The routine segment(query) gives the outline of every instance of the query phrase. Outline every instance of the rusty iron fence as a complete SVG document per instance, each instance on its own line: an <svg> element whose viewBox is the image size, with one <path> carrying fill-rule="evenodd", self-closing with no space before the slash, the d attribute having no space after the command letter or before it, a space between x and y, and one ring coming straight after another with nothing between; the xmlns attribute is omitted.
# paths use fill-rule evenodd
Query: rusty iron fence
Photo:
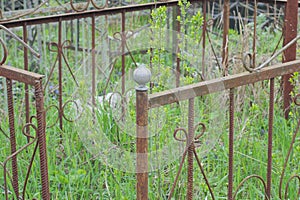
<svg viewBox="0 0 300 200"><path fill-rule="evenodd" d="M172 7L175 14L178 14L178 1L159 2L108 8L107 2L102 6L97 5L94 1L88 1L82 5L74 5L72 0L66 13L62 14L15 20L15 18L0 19L0 24L5 27L19 34L22 39L31 46L35 46L39 49L39 53L43 55L39 60L34 60L26 47L22 54L14 54L10 56L23 56L24 70L30 69L35 70L46 75L46 81L44 87L45 93L56 93L58 103L55 105L47 105L53 109L57 109L58 115L57 120L61 129L63 129L63 121L74 121L74 119L70 119L63 113L66 113L65 108L74 102L67 100L73 97L65 97L63 83L67 78L74 82L74 87L78 87L78 82L75 75L76 68L74 66L81 64L78 58L83 59L87 59L87 54L90 54L90 63L84 63L89 66L92 74L91 85L91 90L92 102L95 103L94 97L97 92L97 84L96 82L97 72L102 73L104 69L99 69L97 57L98 52L96 45L98 37L102 37L108 51L106 52L101 51L101 56L109 58L113 55L117 55L121 57L122 96L126 93L125 82L125 64L132 58L126 59L130 54L130 50L126 49L126 40L129 40L134 34L129 33L134 26L132 22L128 23L130 16L136 14L149 16L152 10L161 6L165 6ZM231 15L229 11L229 1L225 1L223 15L224 23L222 57L222 63L218 63L219 67L223 68L223 75L228 74L228 44L229 16ZM201 76L205 80L205 59L207 44L207 39L211 40L207 30L209 25L212 25L211 20L206 20L206 15L207 1L190 1L203 3L202 7L204 19L202 30L202 63ZM293 30L297 29L297 23L294 11L286 11L286 17L295 21L286 20L284 32L287 36L284 42L286 44L292 40L295 36ZM108 35L107 31L99 30L98 23L108 29L110 21L114 21L116 17L121 19L117 23L120 27L112 38ZM121 47L119 52L109 52L109 46L111 40L120 40ZM177 73L176 86L179 86L180 73L181 69L180 62L180 58L176 55L176 69ZM291 86L285 82L286 93L285 91L285 107L287 111L290 100L288 96ZM251 66L255 68L256 45L254 36L253 48L253 52L248 55L252 58L252 64ZM180 32L180 24L173 19L176 22L169 22L169 27L175 31ZM111 66L113 61L103 59L101 64ZM295 53L294 49L285 51L287 62L291 51ZM48 37L46 29L50 32L55 32L54 36ZM51 62L51 68L42 69L41 65L49 65ZM216 60L218 60L216 53L212 44L210 43L212 49ZM29 110L28 95L26 101L27 113ZM287 9L296 7L292 1ZM285 1L276 1L274 2L282 5ZM72 51L75 52L74 58L70 55ZM147 52L147 48L138 52ZM10 36L7 42L12 43ZM76 61L71 63L70 58ZM28 114L25 120L29 121ZM294 25L290 26L286 23L291 23ZM107 76L104 78L108 79L111 77ZM94 10L90 10L91 5ZM256 15L258 11L254 11ZM288 80L287 76L284 80Z"/></svg>
<svg viewBox="0 0 300 200"><path fill-rule="evenodd" d="M201 163L201 158L198 156L195 145L205 133L206 125L202 123L195 123L194 117L195 113L194 106L194 100L195 98L226 90L229 91L229 115L228 120L229 128L228 136L229 140L228 153L228 194L227 199L236 199L239 191L244 184L250 179L258 179L263 185L263 193L266 199L276 198L271 195L272 181L272 163L273 131L274 107L275 98L274 97L274 79L294 72L298 72L300 68L300 60L275 65L264 68L259 71L250 73L243 73L224 77L224 78L206 81L153 94L148 97L148 92L147 87L137 87L136 99L137 121L137 169L137 199L148 199L148 158L147 153L148 139L148 124L147 120L149 111L154 108L183 101L188 100L188 129L182 128L177 128L174 132L174 139L180 142L184 141L186 146L181 157L180 166L167 198L171 199L184 163L187 159L188 171L187 176L187 188L186 199L193 199L193 183L195 179L193 176L194 167L193 163L195 159L207 186L212 199L216 199L212 188L210 184L204 168ZM267 176L263 177L256 174L252 174L244 178L234 191L233 185L234 167L234 151L233 147L234 141L234 126L235 118L234 101L235 91L238 87L255 83L269 79L270 90L269 95L268 128L268 134L267 157ZM289 199L288 192L290 181L294 179L300 181L299 174L292 175L284 185L283 181L285 177L285 171L299 130L300 122L299 120L293 133L290 145L280 176L279 191L277 192L279 199ZM198 135L194 134L199 125L203 131ZM184 134L180 139L178 132L183 130ZM298 200L300 193L300 189L295 191ZM296 95L294 101L297 103L299 95Z"/></svg>
<svg viewBox="0 0 300 200"><path fill-rule="evenodd" d="M0 70L0 76L6 78L7 97L9 129L3 128L1 128L1 132L6 136L5 140L9 140L10 144L11 154L7 156L3 162L1 162L1 168L3 168L3 185L5 199L20 199L18 198L26 199L26 187L31 176L30 176L32 168L38 149L39 149L41 184L41 194L42 199L50 199L47 157L45 122L44 97L42 86L42 78L45 76L4 65L1 65ZM25 84L34 88L35 108L37 114L30 116L30 122L26 123L22 128L17 128L17 118L15 112L15 95L13 91L14 81ZM21 153L29 153L28 148L34 145L34 149L27 166L21 166L18 164L18 160L23 157ZM22 178L22 190L20 187L19 178L20 172L20 168L26 168L26 178ZM18 144L16 137L19 138L20 132L26 137L22 138L28 142L24 145ZM13 192L10 191L9 185L12 185ZM11 172L9 172L10 167L9 162L11 162ZM9 130L9 135L7 132Z"/></svg>
<svg viewBox="0 0 300 200"><path fill-rule="evenodd" d="M125 75L127 62L135 62L131 51L126 42L137 33L132 31L135 27L134 21L137 16L146 16L146 22L150 19L151 11L162 6L166 6L171 9L174 15L180 15L178 4L178 0L112 7L107 0L102 4L98 4L93 0L85 3L75 3L71 0L68 5L58 7L53 10L41 8L47 3L42 1L37 7L25 11L19 15L15 13L2 13L0 25L21 38L23 42L28 44L38 50L42 58L36 59L33 52L27 47L20 49L9 34L3 33L2 38L6 40L7 45L20 50L16 52L8 52L7 59L14 66L19 66L17 62L22 62L24 71L34 71L46 75L44 85L40 82L36 91L44 93L45 103L45 109L43 109L43 103L37 104L36 109L41 118L37 117L41 129L32 124L31 107L31 96L28 91L30 85L37 87L30 77L37 77L31 73L23 79L23 74L28 74L21 70L16 70L15 75L8 79L16 79L21 82L31 80L25 83L25 113L26 131L31 127L37 130L38 137L44 137L45 128L50 128L57 125L63 130L64 124L68 122L74 122L79 116L72 117L68 116L68 107L72 104L78 106L71 91L80 88L80 82L77 78L78 74L77 69L80 65L85 65L86 70L91 76L89 87L92 105L96 104L95 97L101 93L105 94L116 63L111 57L120 57L121 96L125 96L127 91ZM207 11L210 1L206 0L190 1L196 4L201 8L204 19L202 29L201 43L202 51L200 61L202 80L207 80L206 63L208 45L212 50L212 54L222 71L224 78L204 82L191 86L180 87L180 76L183 72L180 57L175 53L174 66L176 74L176 89L156 94L151 94L148 101L145 92L137 93L138 101L144 101L141 104L137 103L138 112L143 119L138 120L138 126L147 126L146 111L150 108L189 99L189 130L183 130L186 134L186 147L181 164L187 155L189 162L189 171L188 198L192 200L193 180L193 174L192 163L195 158L205 178L206 177L194 147L194 140L199 140L198 136L194 137L193 104L193 98L214 92L206 87L218 89L218 83L224 84L226 89L230 89L230 134L228 178L228 199L234 199L232 180L233 174L233 135L234 113L233 108L234 88L243 85L270 79L271 90L274 86L273 78L284 75L284 96L286 117L288 116L291 99L290 94L292 87L289 83L290 73L298 71L297 62L269 67L256 72L256 43L256 27L254 32L252 52L246 55L252 60L249 67L245 64L245 68L253 73L248 73L229 76L229 55L228 42L230 10L230 0L224 1L222 16L223 30L223 44L220 52L216 53L211 41L211 34L208 29L217 19L207 19L210 13ZM254 5L253 21L255 25L257 12L256 3L261 2L286 6L283 32L284 44L290 44L292 48L286 48L284 52L284 62L295 60L296 56L296 42L290 43L297 36L297 15L298 1L251 1ZM255 177L261 180L265 186L266 199L270 199L271 177L272 130L273 104L270 103L270 116L268 169L268 176L265 183L264 178L255 176L248 177L247 179ZM141 157L140 167L146 172L137 175L138 184L137 189L138 199L147 199L147 165L146 158ZM41 138L40 152L41 160L41 172L43 177L47 177L46 149L44 139ZM57 118L51 116L53 123L46 125L43 115L51 110L56 110ZM183 29L174 17L168 22L168 26L179 33ZM137 145L137 151L144 153L147 141L144 137L138 138ZM49 188L47 178L43 181L43 199L49 199ZM118 41L120 46L117 52L110 51L111 41ZM99 74L104 74L103 79L106 84L99 90L97 81ZM111 37L107 31L112 23L119 28L110 31L115 33ZM14 181L14 190L17 197L19 192L17 177ZM103 44L102 48L107 48L107 52L97 47L100 37ZM65 81L71 82L72 88L65 88ZM137 54L146 53L148 49L139 49ZM180 48L176 45L173 52L178 52ZM222 60L218 61L217 53L221 54ZM270 91L270 99L272 103L274 97ZM35 14L42 15L37 17L27 17ZM102 69L101 65L110 66L106 69ZM173 36L174 41L170 42L177 43L176 36ZM35 99L41 98L40 94L36 94ZM205 124L198 125L205 130ZM0 74L5 73L4 67ZM30 140L30 135L25 131ZM296 175L293 179L300 178ZM172 190L168 198L171 198ZM172 191L176 184L175 180ZM2 39L0 43L4 46ZM142 131L142 135L147 133ZM33 143L34 139L28 144ZM53 15L44 15L44 13ZM10 159L14 160L14 156Z"/></svg>

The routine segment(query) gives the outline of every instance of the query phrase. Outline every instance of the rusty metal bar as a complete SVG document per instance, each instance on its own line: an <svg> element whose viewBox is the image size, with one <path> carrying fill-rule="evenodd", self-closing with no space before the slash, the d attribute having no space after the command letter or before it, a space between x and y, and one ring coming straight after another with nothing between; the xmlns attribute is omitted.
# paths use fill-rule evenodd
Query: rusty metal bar
<svg viewBox="0 0 300 200"><path fill-rule="evenodd" d="M204 22L203 20L202 33L202 76L205 80L206 73L205 75L205 56L206 40L206 36L207 22L206 18L207 10L207 0L204 0L203 3L202 8L203 16Z"/></svg>
<svg viewBox="0 0 300 200"><path fill-rule="evenodd" d="M299 132L300 126L300 119L298 119L297 125L293 134L292 139L291 137L291 142L286 156L285 159L282 170L280 178L279 187L279 199L287 199L286 196L287 195L285 191L285 197L283 197L283 181L285 177L287 166L289 162L293 149L295 142ZM286 185L286 191L288 188L288 182ZM298 106L300 105L299 103L298 103L295 104ZM297 97L296 95L295 102ZM300 190L298 193L299 194ZM298 95L299 97L299 94Z"/></svg>
<svg viewBox="0 0 300 200"><path fill-rule="evenodd" d="M235 200L237 195L241 188L245 183L251 179L255 179L259 180L261 184L262 184L264 188L264 193L266 190L266 184L264 180L261 176L254 174L252 175L250 175L245 178L241 181L237 187L237 188L234 194L233 195L233 200ZM265 197L267 198L266 194Z"/></svg>
<svg viewBox="0 0 300 200"><path fill-rule="evenodd" d="M229 102L230 100L229 107L229 150L228 169L228 195L227 193L228 200L232 200L233 198L233 171L234 153L234 88L231 88L229 92Z"/></svg>
<svg viewBox="0 0 300 200"><path fill-rule="evenodd" d="M31 72L21 69L16 68L9 66L4 65L0 66L0 76L6 77L6 78L20 82L31 85L34 85L36 80L39 80L43 78L44 76L45 75L41 75Z"/></svg>
<svg viewBox="0 0 300 200"><path fill-rule="evenodd" d="M45 23L51 23L55 22L72 20L76 19L87 18L91 17L94 15L96 16L118 14L124 12L130 12L143 10L152 9L162 6L177 6L178 4L178 0L172 0L174 1L156 2L147 3L143 4L133 5L118 7L107 8L99 10L92 10L83 12L69 13L62 14L43 17L40 17L24 19L17 20L5 22L0 22L0 23L8 28L17 27L21 26L25 23L27 23L27 25L33 25ZM259 0L259 2L272 3L276 2L277 4L282 3L280 4L284 4L287 2L284 0ZM203 0L190 0L190 2L203 2Z"/></svg>
<svg viewBox="0 0 300 200"><path fill-rule="evenodd" d="M34 50L26 43L21 39L14 33L6 27L0 24L0 29L4 30L7 33L13 38L17 41L19 42L25 47L34 55L39 58L40 58L40 54L39 54ZM4 58L2 62L1 60L1 64L3 64L4 63L6 59L7 53L6 49L5 50L5 60ZM5 48L6 48L5 45L3 42L1 42L4 49ZM0 40L2 41L2 39Z"/></svg>
<svg viewBox="0 0 300 200"><path fill-rule="evenodd" d="M125 72L126 74L125 68L125 64L126 60L125 53L126 38L125 28L126 18L125 12L122 12L121 15L121 48L122 56L121 54L122 63L122 67L121 71L122 77L121 76L122 84L122 96L124 96L126 90L125 85ZM121 101L122 107L122 121L124 120L125 112L125 103L122 97L122 103Z"/></svg>
<svg viewBox="0 0 300 200"><path fill-rule="evenodd" d="M254 22L253 38L252 53L252 58L253 68L257 67L256 66L256 40L257 26L256 28L257 24L257 2L258 1L254 0L254 20L253 18Z"/></svg>
<svg viewBox="0 0 300 200"><path fill-rule="evenodd" d="M153 63L153 49L154 48L150 47L150 57L149 66L151 70L153 66L153 65L152 61ZM151 22L153 20L152 13L152 11L154 10L150 9L150 17L149 15ZM153 41L153 37L151 33L150 41L152 42ZM150 93L152 93L152 87L150 87ZM152 27L151 29L150 27L150 32L153 33Z"/></svg>
<svg viewBox="0 0 300 200"><path fill-rule="evenodd" d="M228 76L217 79L206 81L168 90L149 95L149 107L153 108L180 101L186 100L197 96L201 96L213 93L227 89L233 88L265 80L299 71L300 71L300 60L296 60L290 62L278 64L264 68L258 72L251 73L247 72L242 73Z"/></svg>
<svg viewBox="0 0 300 200"><path fill-rule="evenodd" d="M285 45L295 38L296 38L297 34L298 12L298 7L295 5L299 2L296 0L289 0L285 6L285 10L284 29L284 40L283 45ZM282 77L283 83L283 88L284 110L284 114L286 119L288 119L290 103L291 103L291 98L290 94L293 89L293 87L289 80L291 78L291 74L288 74ZM283 62L286 62L291 61L296 59L296 43L283 52Z"/></svg>
<svg viewBox="0 0 300 200"><path fill-rule="evenodd" d="M96 90L96 51L95 47L96 49L95 38L95 15L93 15L92 20L92 101L93 109L96 104L95 100ZM93 112L94 114L94 109Z"/></svg>
<svg viewBox="0 0 300 200"><path fill-rule="evenodd" d="M173 23L177 26L175 27L177 32L175 36L174 38L173 36L173 39L176 38L176 87L179 87L180 85L180 72L181 74L180 65L180 57L179 59L180 49L179 44L180 38L178 37L180 37L178 33L180 33L181 29L181 26L180 21L177 21L177 23ZM177 11L177 12L173 13L175 14L177 13L179 17L181 15L181 11L179 6L176 7Z"/></svg>
<svg viewBox="0 0 300 200"><path fill-rule="evenodd" d="M188 151L187 150L188 155L186 156L188 156L187 161L188 159L188 166L187 181L188 179L187 186L187 200L192 200L193 198L193 158L195 149L194 142L195 133L194 126L194 98L190 98L192 99L189 99L189 105L188 124L188 135L187 139Z"/></svg>
<svg viewBox="0 0 300 200"><path fill-rule="evenodd" d="M11 151L11 155L3 162L4 172L4 188L5 198L8 200L8 194L6 176L7 171L6 166L8 161L12 159L12 183L13 189L17 199L21 198L19 191L18 174L17 155L35 142L37 138L34 138L25 145L17 150L16 141L15 128L15 124L14 107L12 87L12 82L13 80L30 85L35 86L35 95L37 115L37 125L38 129L33 128L37 131L38 143L40 147L41 170L42 190L42 196L44 200L49 200L50 198L48 179L48 173L46 152L45 133L45 114L43 102L42 79L44 76L21 69L16 68L3 65L0 68L0 76L6 77L7 85L8 106L9 120L10 133ZM35 152L31 159L30 165L27 172L24 184L23 193L23 198L25 195L26 186L32 163ZM26 127L33 125L29 121L23 128L23 134L30 137L26 132Z"/></svg>
<svg viewBox="0 0 300 200"><path fill-rule="evenodd" d="M15 124L14 119L15 119L14 114L13 91L12 93L12 80L7 78L6 80L7 88L7 100L8 106L9 122L10 136L11 154L15 154L16 151L17 151L16 146ZM17 156L15 155L12 158L12 183L13 189L17 198L19 197L19 190L18 177L18 173Z"/></svg>
<svg viewBox="0 0 300 200"><path fill-rule="evenodd" d="M272 181L271 183L272 177L272 145L273 127L274 109L274 78L271 78L270 81L270 87L269 106L269 114L268 133L268 156L267 175L267 181L266 196L269 198L267 199L271 199L271 189Z"/></svg>
<svg viewBox="0 0 300 200"><path fill-rule="evenodd" d="M37 127L37 134L39 147L40 161L40 168L42 187L42 199L45 200L50 200L49 184L48 173L48 169L46 141L46 135L45 130L46 124L45 115L44 104L42 80L37 80L35 83L35 89L36 107Z"/></svg>
<svg viewBox="0 0 300 200"><path fill-rule="evenodd" d="M136 145L137 157L136 162L137 186L137 190L136 188L137 194L137 200L148 200L148 89L140 90L138 87L136 90L136 122L137 132Z"/></svg>
<svg viewBox="0 0 300 200"><path fill-rule="evenodd" d="M67 10L69 12L71 12L72 7L68 3L63 5L63 7L61 6L45 8L41 8L42 4L36 8L22 10L10 11L4 12L1 14L7 18L3 19L0 19L0 21L11 21L11 20L27 16L30 14L41 14L48 13L52 14L54 13L63 12ZM84 3L74 3L75 7L80 6L78 7L83 6ZM277 0L277 2L283 4L287 2L287 0ZM258 2L262 2L269 3L269 2L274 3L274 1L270 0L271 1L265 0L263 0ZM47 1L43 2L46 3ZM300 0L299 3L300 5ZM97 7L96 9L98 9ZM103 9L102 7L101 9ZM74 9L73 11L75 11ZM21 15L18 15L19 14ZM9 17L11 18L8 18Z"/></svg>
<svg viewBox="0 0 300 200"><path fill-rule="evenodd" d="M148 3L136 5L132 5L119 7L108 8L99 10L83 11L85 12L70 13L55 15L43 17L39 17L26 19L17 20L6 22L0 22L0 23L8 28L16 27L21 26L25 21L29 25L34 25L38 24L47 23L59 22L60 20L65 21L92 17L93 15L98 16L117 14L119 14L123 12L131 12L143 10L147 10L156 8L160 6L177 6L178 4L178 0L174 0L176 1L156 2ZM195 0L193 1L197 1L199 0Z"/></svg>
<svg viewBox="0 0 300 200"><path fill-rule="evenodd" d="M62 131L63 127L63 108L62 91L63 87L62 86L62 21L60 17L58 28L58 56L57 54L58 60L58 87L59 95L58 93L59 107L59 126Z"/></svg>
<svg viewBox="0 0 300 200"><path fill-rule="evenodd" d="M222 53L222 62L223 70L224 75L228 75L228 38L229 24L230 6L230 2L229 0L225 0L224 2L223 9L223 36Z"/></svg>
<svg viewBox="0 0 300 200"><path fill-rule="evenodd" d="M30 112L29 94L28 89L29 89L28 84L25 84L25 106L26 114L25 112L26 118L26 123L29 123L30 121L30 115L29 110ZM28 49L24 46L23 50L24 54L24 70L28 71ZM26 44L27 42L27 27L25 23L23 26L23 40ZM29 127L26 127L26 131L27 135L30 135L30 131ZM27 141L29 142L29 137L27 137Z"/></svg>
<svg viewBox="0 0 300 200"><path fill-rule="evenodd" d="M168 200L171 200L175 189L177 183L179 178L179 176L182 170L185 159L187 154L187 150L185 148L185 151L183 153L179 166L179 168L174 181L172 186L168 195ZM174 137L176 134L176 132L180 131L184 131L186 133L185 129L181 128L177 128L174 132ZM188 142L187 145L188 147ZM175 138L176 140L176 137Z"/></svg>

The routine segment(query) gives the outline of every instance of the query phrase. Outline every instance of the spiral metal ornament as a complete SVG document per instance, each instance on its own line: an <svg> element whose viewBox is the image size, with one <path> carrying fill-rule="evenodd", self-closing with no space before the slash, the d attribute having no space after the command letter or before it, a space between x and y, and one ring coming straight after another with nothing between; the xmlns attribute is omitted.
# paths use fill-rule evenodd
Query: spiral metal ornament
<svg viewBox="0 0 300 200"><path fill-rule="evenodd" d="M3 49L3 56L0 62L0 65L3 65L6 61L8 55L8 51L6 46L2 38L0 38L0 42Z"/></svg>

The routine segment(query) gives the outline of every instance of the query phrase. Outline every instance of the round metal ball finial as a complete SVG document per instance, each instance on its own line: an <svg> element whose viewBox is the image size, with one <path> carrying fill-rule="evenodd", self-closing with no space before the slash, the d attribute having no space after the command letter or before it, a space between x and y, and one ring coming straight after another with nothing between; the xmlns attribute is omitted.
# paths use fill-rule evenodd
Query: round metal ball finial
<svg viewBox="0 0 300 200"><path fill-rule="evenodd" d="M151 77L151 72L150 70L146 68L145 64L140 64L139 63L138 68L135 69L133 73L133 77L135 81L136 82L137 82L139 86L138 85L137 89L142 90L147 90L146 83L148 83L150 81Z"/></svg>

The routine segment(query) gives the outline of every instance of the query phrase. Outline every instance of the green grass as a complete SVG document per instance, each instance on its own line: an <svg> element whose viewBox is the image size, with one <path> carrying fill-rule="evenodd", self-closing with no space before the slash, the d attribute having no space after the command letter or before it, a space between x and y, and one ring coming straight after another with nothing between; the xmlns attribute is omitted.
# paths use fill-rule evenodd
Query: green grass
<svg viewBox="0 0 300 200"><path fill-rule="evenodd" d="M57 125L47 130L47 139L49 168L50 188L52 199L135 199L135 190L136 180L134 174L124 172L106 165L101 160L94 152L88 151L85 141L81 138L80 129L73 123L64 122L64 131L60 130ZM247 176L254 174L261 176L266 180L267 152L267 107L268 103L267 94L262 92L261 98L265 97L265 101L253 101L250 107L245 98L244 106L241 112L236 112L235 138L234 147L235 151L234 158L234 189ZM227 192L228 140L227 120L225 118L222 131L215 139L219 138L215 145L208 153L204 154L198 151L204 169L217 199L225 199ZM287 121L283 119L280 104L276 104L275 108L273 141L272 198L278 200L279 180L286 154L290 144L292 135L296 125L298 114L297 108L293 106L291 120ZM179 167L180 156L174 161L155 171L149 173L149 199L166 199ZM172 134L174 129L179 125L186 128L187 124L181 124L182 116L186 117L186 107L184 102L181 107L166 107L168 114L166 124L157 135L149 140L149 151L154 151L162 148L173 140ZM129 136L117 128L115 123L108 111L106 114L98 114L98 125L102 124L106 135L113 143L131 152L135 152L134 138ZM261 183L256 179L250 179L241 188L236 199L262 199L264 195ZM39 161L35 159L26 193L27 199L40 198ZM194 162L194 194L196 199L211 199L206 185L195 161ZM284 188L288 177L299 172L298 164L300 160L299 138L295 144L286 172L284 180ZM186 194L187 167L185 163L174 193L174 199L184 199ZM33 148L31 147L19 157L20 180L24 180L26 170L24 166L28 165L28 160L31 155ZM296 191L300 184L293 180L290 185L289 194L289 199L295 199ZM17 133L18 147L27 143L25 137L19 133L21 127L17 124ZM1 161L9 154L9 143L5 142L1 149ZM7 121L1 120L1 129L8 132ZM205 105L209 98L198 99L200 105ZM155 118L150 118L149 127L157 123ZM207 127L214 125L206 118ZM1 134L1 141L8 141L8 140ZM22 117L25 113L19 113L16 109L16 114ZM205 120L205 117L196 117L196 120ZM99 147L99 152L103 151L103 147ZM13 190L9 182L9 191ZM201 112L205 113L205 106ZM208 132L205 134L218 134ZM47 123L52 124L51 119ZM0 175L4 175L2 169ZM50 113L47 115L55 115Z"/></svg>

